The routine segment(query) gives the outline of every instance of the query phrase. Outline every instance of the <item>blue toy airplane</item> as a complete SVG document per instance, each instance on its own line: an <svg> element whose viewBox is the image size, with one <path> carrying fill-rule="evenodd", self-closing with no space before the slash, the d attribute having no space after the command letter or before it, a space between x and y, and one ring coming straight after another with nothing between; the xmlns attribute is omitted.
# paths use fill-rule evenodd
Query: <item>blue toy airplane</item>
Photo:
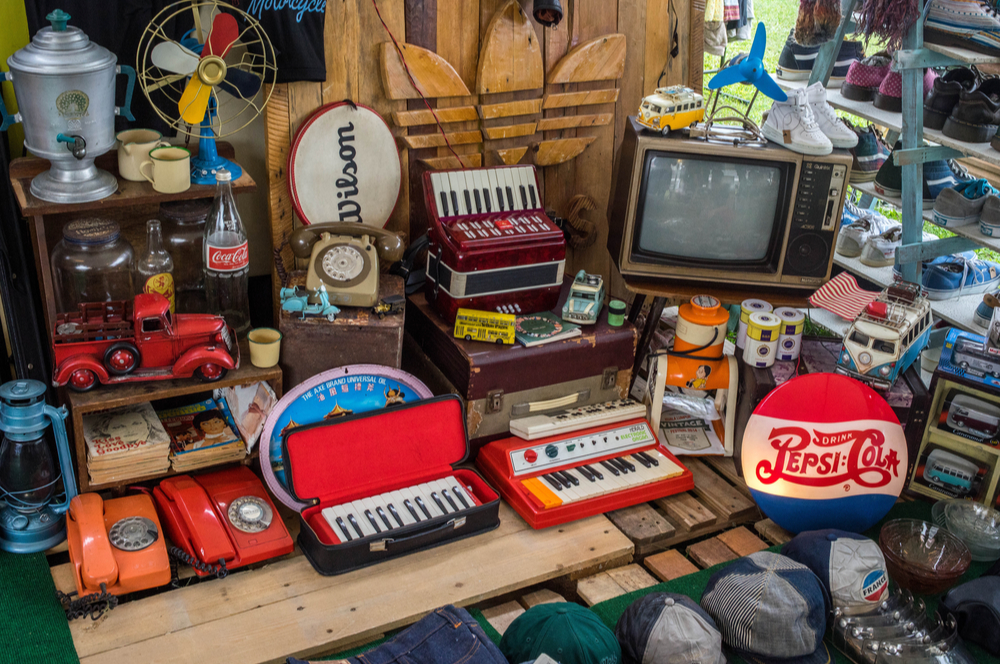
<svg viewBox="0 0 1000 664"><path fill-rule="evenodd" d="M749 55L729 67L720 71L712 78L707 87L714 90L736 83L749 83L753 85L763 94L777 101L787 101L787 95L776 83L768 73L762 61L766 46L766 30L763 23L759 23L750 51Z"/></svg>

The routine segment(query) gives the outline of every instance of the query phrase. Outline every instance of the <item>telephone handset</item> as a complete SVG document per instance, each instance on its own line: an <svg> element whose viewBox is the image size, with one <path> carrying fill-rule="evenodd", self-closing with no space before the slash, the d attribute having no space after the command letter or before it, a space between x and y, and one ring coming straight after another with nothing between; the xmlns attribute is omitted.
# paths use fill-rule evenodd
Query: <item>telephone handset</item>
<svg viewBox="0 0 1000 664"><path fill-rule="evenodd" d="M104 501L97 493L88 493L74 497L70 504L67 521L67 538L77 591L82 596L104 590L109 594L118 595L161 586L170 582L170 567L166 547L152 500L146 495L140 494Z"/></svg>
<svg viewBox="0 0 1000 664"><path fill-rule="evenodd" d="M405 250L403 239L396 233L357 223L341 222L306 225L292 233L290 240L290 245L295 256L310 259L305 288L313 290L325 285L331 304L364 307L374 306L378 299L379 273L379 259L390 264L400 260Z"/></svg>
<svg viewBox="0 0 1000 664"><path fill-rule="evenodd" d="M183 559L194 567L197 574L203 576L214 573L221 576L228 570L291 552L295 545L260 482L248 468L241 466L233 469L195 477L183 475L165 479L152 492L167 533L173 543L184 552Z"/></svg>

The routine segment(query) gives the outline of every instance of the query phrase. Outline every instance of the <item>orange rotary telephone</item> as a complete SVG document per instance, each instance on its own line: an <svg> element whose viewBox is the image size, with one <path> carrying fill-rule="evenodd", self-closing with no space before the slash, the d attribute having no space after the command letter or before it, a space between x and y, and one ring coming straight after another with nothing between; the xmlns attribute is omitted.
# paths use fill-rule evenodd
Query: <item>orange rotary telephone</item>
<svg viewBox="0 0 1000 664"><path fill-rule="evenodd" d="M330 304L363 307L373 307L378 299L379 277L379 259L390 264L401 259L405 249L402 238L395 233L363 224L346 222L331 222L305 226L292 233L289 242L295 257L310 259L306 281L306 289L313 290L325 285Z"/></svg>
<svg viewBox="0 0 1000 664"><path fill-rule="evenodd" d="M170 583L171 575L167 549L152 500L146 495L133 495L105 501L97 493L86 493L73 498L70 504L67 521L67 534L69 553L73 568L76 587L80 596L102 591L101 585L105 583L107 594L118 595L156 587Z"/></svg>
<svg viewBox="0 0 1000 664"><path fill-rule="evenodd" d="M284 524L267 495L259 479L245 466L195 477L182 475L165 479L152 493L168 536L182 551L172 549L171 554L189 563L200 577L212 574L224 576L227 570L289 553L293 550L294 544Z"/></svg>

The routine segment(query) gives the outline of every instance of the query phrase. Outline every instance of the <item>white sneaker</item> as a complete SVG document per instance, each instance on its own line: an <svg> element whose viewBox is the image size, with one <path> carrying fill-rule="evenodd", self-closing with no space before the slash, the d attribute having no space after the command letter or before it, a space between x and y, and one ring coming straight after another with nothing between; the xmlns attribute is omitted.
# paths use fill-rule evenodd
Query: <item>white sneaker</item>
<svg viewBox="0 0 1000 664"><path fill-rule="evenodd" d="M879 235L872 235L866 241L861 251L860 262L866 265L874 267L884 267L893 265L895 261L895 250L902 244L902 225L895 225ZM931 234L923 231L922 239L925 243L939 238Z"/></svg>
<svg viewBox="0 0 1000 664"><path fill-rule="evenodd" d="M826 155L832 152L833 146L829 138L820 130L810 106L809 106L805 89L788 91L788 99L784 102L775 101L768 112L762 131L767 139L798 153L810 155Z"/></svg>
<svg viewBox="0 0 1000 664"><path fill-rule="evenodd" d="M856 147L858 143L858 135L846 125L827 101L827 89L818 82L805 88L807 95L808 102L820 131L829 139L833 147L847 149Z"/></svg>
<svg viewBox="0 0 1000 664"><path fill-rule="evenodd" d="M861 255L863 247L869 238L883 233L894 227L902 227L899 223L888 219L884 216L866 209L855 222L841 227L836 244L836 253L846 257L857 257Z"/></svg>

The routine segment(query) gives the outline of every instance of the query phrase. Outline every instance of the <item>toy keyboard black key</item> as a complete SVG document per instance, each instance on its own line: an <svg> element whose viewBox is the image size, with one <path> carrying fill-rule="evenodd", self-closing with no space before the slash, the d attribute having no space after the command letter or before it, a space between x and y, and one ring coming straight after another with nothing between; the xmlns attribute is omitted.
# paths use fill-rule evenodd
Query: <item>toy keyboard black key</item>
<svg viewBox="0 0 1000 664"><path fill-rule="evenodd" d="M655 457L644 452L640 452L639 454L644 457L650 462L652 466L658 466L659 464L658 460Z"/></svg>
<svg viewBox="0 0 1000 664"><path fill-rule="evenodd" d="M615 476L619 476L621 474L618 468L607 461L601 461L600 464L602 465L610 472Z"/></svg>
<svg viewBox="0 0 1000 664"><path fill-rule="evenodd" d="M385 524L387 530L391 530L393 527L381 506L376 508L376 512Z"/></svg>
<svg viewBox="0 0 1000 664"><path fill-rule="evenodd" d="M347 541L352 541L353 539L347 527L340 516L336 517L336 522L343 534L347 539Z"/></svg>
<svg viewBox="0 0 1000 664"><path fill-rule="evenodd" d="M455 215L459 214L459 207L457 194L453 189L450 193L452 204L452 208Z"/></svg>
<svg viewBox="0 0 1000 664"><path fill-rule="evenodd" d="M365 510L364 514L370 522L375 530L377 534L381 533L381 529L372 514L369 510Z"/></svg>
<svg viewBox="0 0 1000 664"><path fill-rule="evenodd" d="M447 195L445 191L440 192L441 204L442 208L440 212L440 216L449 216L448 209Z"/></svg>
<svg viewBox="0 0 1000 664"><path fill-rule="evenodd" d="M575 470L580 474L590 481L592 482L596 481L594 475L584 466L578 466Z"/></svg>
<svg viewBox="0 0 1000 664"><path fill-rule="evenodd" d="M470 194L468 190L464 190L463 193L466 205L467 212L471 214L472 210L472 206Z"/></svg>
<svg viewBox="0 0 1000 664"><path fill-rule="evenodd" d="M556 479L553 476L547 475L540 476L554 488L559 491L563 489L561 482Z"/></svg>
<svg viewBox="0 0 1000 664"><path fill-rule="evenodd" d="M512 211L514 210L514 204L513 193L510 187L505 187L509 209Z"/></svg>
<svg viewBox="0 0 1000 664"><path fill-rule="evenodd" d="M596 469L589 465L584 465L583 468L585 468L595 476L599 480L604 480L603 474Z"/></svg>
<svg viewBox="0 0 1000 664"><path fill-rule="evenodd" d="M620 458L614 458L608 460L626 475L629 471L628 465L623 462Z"/></svg>
<svg viewBox="0 0 1000 664"><path fill-rule="evenodd" d="M451 497L447 489L442 489L441 493L442 495L450 505L455 512L460 511L457 505Z"/></svg>
<svg viewBox="0 0 1000 664"><path fill-rule="evenodd" d="M477 213L482 214L482 206L480 194L480 191L477 189L473 191L473 192L476 205L476 209Z"/></svg>
<svg viewBox="0 0 1000 664"><path fill-rule="evenodd" d="M499 211L504 211L504 203L503 192L500 186L496 187L498 204L499 206Z"/></svg>
<svg viewBox="0 0 1000 664"><path fill-rule="evenodd" d="M364 538L364 533L353 514L348 514L347 517L348 521L352 526L357 533L360 538Z"/></svg>
<svg viewBox="0 0 1000 664"><path fill-rule="evenodd" d="M636 472L636 466L629 461L627 456L623 456L616 459L630 472Z"/></svg>
<svg viewBox="0 0 1000 664"><path fill-rule="evenodd" d="M446 514L450 513L438 496L436 492L432 492L431 496L434 501L438 506L442 513Z"/></svg>
<svg viewBox="0 0 1000 664"><path fill-rule="evenodd" d="M433 518L431 514L420 496L416 496L415 500L417 504L428 519Z"/></svg>
<svg viewBox="0 0 1000 664"><path fill-rule="evenodd" d="M644 457L639 453L631 455L633 459L634 459L647 468L652 468L652 464Z"/></svg>
<svg viewBox="0 0 1000 664"><path fill-rule="evenodd" d="M469 504L465 499L462 493L457 490L457 486L451 490L462 504L464 508L469 509Z"/></svg>
<svg viewBox="0 0 1000 664"><path fill-rule="evenodd" d="M559 471L564 479L564 481L567 480L574 486L579 486L580 482L569 470L562 470L564 471Z"/></svg>
<svg viewBox="0 0 1000 664"><path fill-rule="evenodd" d="M483 188L483 198L486 209L488 213L492 212L491 199L489 193L488 188Z"/></svg>
<svg viewBox="0 0 1000 664"><path fill-rule="evenodd" d="M413 506L407 498L405 501L404 499L404 504L410 512L414 519L418 522L422 520Z"/></svg>
<svg viewBox="0 0 1000 664"><path fill-rule="evenodd" d="M523 209L528 209L528 200L525 188L522 184L519 187L522 202L523 206Z"/></svg>
<svg viewBox="0 0 1000 664"><path fill-rule="evenodd" d="M536 196L536 191L534 185L529 185L529 190L532 204L532 208L538 208Z"/></svg>
<svg viewBox="0 0 1000 664"><path fill-rule="evenodd" d="M389 503L387 507L390 512L401 528L405 524L399 515L393 504Z"/></svg>

